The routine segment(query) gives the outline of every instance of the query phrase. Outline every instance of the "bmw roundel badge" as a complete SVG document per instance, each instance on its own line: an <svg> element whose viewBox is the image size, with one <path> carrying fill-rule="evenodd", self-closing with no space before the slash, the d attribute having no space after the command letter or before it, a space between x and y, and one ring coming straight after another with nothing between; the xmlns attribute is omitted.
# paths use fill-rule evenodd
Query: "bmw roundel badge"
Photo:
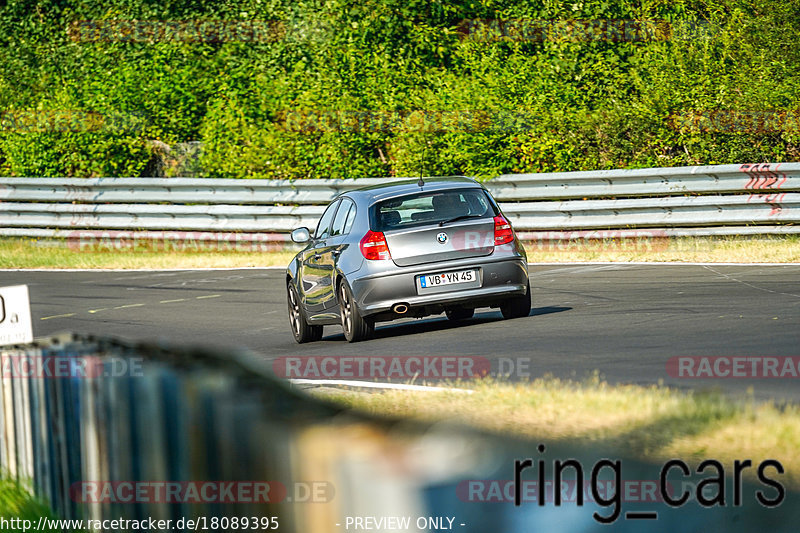
<svg viewBox="0 0 800 533"><path fill-rule="evenodd" d="M437 236L437 241L441 244L445 244L448 240L449 238L446 232L439 232Z"/></svg>

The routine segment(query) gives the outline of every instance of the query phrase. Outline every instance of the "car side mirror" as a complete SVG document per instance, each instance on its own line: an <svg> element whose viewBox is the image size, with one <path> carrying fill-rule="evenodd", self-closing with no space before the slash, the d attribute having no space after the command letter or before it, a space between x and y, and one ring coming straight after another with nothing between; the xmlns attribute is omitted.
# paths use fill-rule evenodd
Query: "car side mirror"
<svg viewBox="0 0 800 533"><path fill-rule="evenodd" d="M308 242L311 238L309 229L305 227L299 227L301 228L294 229L291 233L291 238L293 242L298 243L304 243Z"/></svg>

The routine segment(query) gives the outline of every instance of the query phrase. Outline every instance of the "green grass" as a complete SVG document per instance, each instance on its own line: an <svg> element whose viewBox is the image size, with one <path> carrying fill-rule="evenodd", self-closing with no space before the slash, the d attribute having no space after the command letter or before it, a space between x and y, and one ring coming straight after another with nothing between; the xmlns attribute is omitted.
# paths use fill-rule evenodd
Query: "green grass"
<svg viewBox="0 0 800 533"><path fill-rule="evenodd" d="M776 262L781 263L800 262L800 236L792 235L783 236L764 236L751 238L737 237L687 237L640 240L635 239L621 240L573 242L565 241L556 242L526 243L525 247L531 262L606 261L628 262L632 261L673 262L730 262L734 263L755 262Z"/></svg>
<svg viewBox="0 0 800 533"><path fill-rule="evenodd" d="M787 487L800 488L800 406L758 402L751 399L735 400L721 394L684 392L662 386L609 385L595 375L583 382L544 378L529 382L513 384L489 380L450 385L471 389L474 393L444 392L386 391L367 394L327 389L324 397L353 408L377 414L417 418L429 421L454 420L497 433L538 439L548 442L573 442L577 440L590 445L607 446L636 457L657 461L675 457L687 459L713 458L722 461L750 459L756 464L765 459L777 459L785 466Z"/></svg>
<svg viewBox="0 0 800 533"><path fill-rule="evenodd" d="M12 518L18 518L37 523L40 517L56 518L48 506L32 497L23 487L13 481L5 480L0 480L0 517L7 519Z"/></svg>
<svg viewBox="0 0 800 533"><path fill-rule="evenodd" d="M295 252L287 251L263 252L239 251L201 251L159 250L111 250L100 248L84 250L69 247L63 242L41 242L34 239L0 239L0 268L102 269L143 269L207 268L214 267L225 268L246 267L287 266Z"/></svg>
<svg viewBox="0 0 800 533"><path fill-rule="evenodd" d="M616 261L623 262L637 261L726 262L774 262L783 263L800 262L800 236L777 236L758 238L677 238L647 242L643 241L526 243L530 262ZM286 266L296 252L290 250L261 252L243 251L195 251L173 250L113 250L101 247L81 250L57 241L40 242L34 239L9 239L0 239L0 268L35 268L126 269L149 268L155 269L216 267L220 268Z"/></svg>

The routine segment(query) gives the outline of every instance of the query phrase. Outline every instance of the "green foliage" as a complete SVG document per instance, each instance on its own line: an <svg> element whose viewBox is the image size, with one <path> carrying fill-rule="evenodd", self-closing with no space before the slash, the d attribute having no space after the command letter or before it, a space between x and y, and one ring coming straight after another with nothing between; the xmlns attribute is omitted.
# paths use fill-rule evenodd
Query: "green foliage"
<svg viewBox="0 0 800 533"><path fill-rule="evenodd" d="M25 490L13 481L4 479L0 481L0 516L8 520L12 518L17 518L30 521L36 526L40 517L44 517L53 519L55 516L45 504L35 499ZM44 530L48 532L53 530L45 526Z"/></svg>
<svg viewBox="0 0 800 533"><path fill-rule="evenodd" d="M108 0L99 5L78 0L9 0L0 12L0 176L140 176L150 171L156 145L202 141L201 174L208 177L273 178L337 178L463 174L486 178L502 173L795 160L800 156L800 124L798 120L800 50L791 38L800 31L800 0L644 0L577 0L573 3L512 0L170 0ZM266 39L170 39L140 32L127 40L120 38L125 20L151 24L181 21L222 24L276 21ZM581 39L569 20L648 20L650 40ZM113 29L94 38L80 38L92 28L81 21L100 21ZM477 20L509 20L505 36L488 26L482 34ZM771 113L744 125L740 119L747 112ZM535 38L536 21L545 28L545 38Z"/></svg>

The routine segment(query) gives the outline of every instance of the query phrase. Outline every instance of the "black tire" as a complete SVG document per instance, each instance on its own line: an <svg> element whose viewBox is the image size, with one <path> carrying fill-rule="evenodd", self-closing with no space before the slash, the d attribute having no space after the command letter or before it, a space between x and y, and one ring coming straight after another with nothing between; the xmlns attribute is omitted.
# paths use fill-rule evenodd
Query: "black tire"
<svg viewBox="0 0 800 533"><path fill-rule="evenodd" d="M288 311L291 330L296 341L300 344L321 340L323 332L323 326L309 325L306 318L300 303L299 297L295 287L290 282L287 286L287 293Z"/></svg>
<svg viewBox="0 0 800 533"><path fill-rule="evenodd" d="M474 313L474 309L470 308L453 308L446 310L446 315L449 320L456 321L469 319L473 317Z"/></svg>
<svg viewBox="0 0 800 533"><path fill-rule="evenodd" d="M510 319L526 317L530 314L531 306L531 290L529 281L528 280L526 294L511 298L500 306L502 314L505 319Z"/></svg>
<svg viewBox="0 0 800 533"><path fill-rule="evenodd" d="M344 335L348 342L356 342L370 338L374 331L374 321L362 317L354 300L351 292L345 281L342 281L339 286L338 293L342 326Z"/></svg>

